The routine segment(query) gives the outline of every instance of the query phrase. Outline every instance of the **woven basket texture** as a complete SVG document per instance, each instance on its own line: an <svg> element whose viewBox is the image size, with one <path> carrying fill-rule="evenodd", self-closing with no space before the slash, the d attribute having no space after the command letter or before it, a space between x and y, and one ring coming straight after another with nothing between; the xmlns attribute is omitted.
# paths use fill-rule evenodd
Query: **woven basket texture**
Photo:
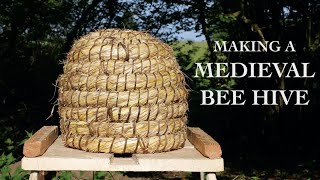
<svg viewBox="0 0 320 180"><path fill-rule="evenodd" d="M176 60L171 47L147 33L138 31L114 29L103 29L88 34L75 41L64 62L64 72L58 78L59 95L58 99L61 131L65 146L92 152L119 153L148 153L163 152L183 148L186 138L186 128L188 104L187 103L188 93L184 76Z"/></svg>

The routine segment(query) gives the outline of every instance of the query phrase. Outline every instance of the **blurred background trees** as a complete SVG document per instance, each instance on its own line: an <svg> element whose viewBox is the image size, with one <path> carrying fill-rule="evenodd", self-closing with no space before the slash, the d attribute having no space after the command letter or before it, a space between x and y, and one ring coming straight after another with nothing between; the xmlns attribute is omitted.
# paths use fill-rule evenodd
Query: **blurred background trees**
<svg viewBox="0 0 320 180"><path fill-rule="evenodd" d="M191 89L190 103L189 124L203 128L221 142L226 160L233 166L272 166L288 167L300 165L311 167L319 160L320 141L318 135L317 119L319 115L320 96L320 63L319 59L320 27L320 2L316 0L281 0L277 1L267 0L202 0L198 1L184 0L138 0L134 1L114 0L2 0L0 4L0 125L0 152L8 153L13 152L18 159L21 155L21 142L29 132L34 132L43 125L58 124L58 117L56 113L50 120L44 121L49 115L55 99L49 102L55 91L55 82L62 69L62 62L74 40L80 36L99 28L123 28L147 31L172 45L183 70L190 79L188 83ZM312 64L310 71L318 73L314 79L283 79L276 78L264 79L198 79L192 78L195 72L194 62L308 62ZM253 89L309 89L310 105L305 107L278 105L280 106L255 107L251 106L233 107L228 106L220 107L214 106L208 107L200 106L200 89L243 89L247 91ZM246 40L279 41L284 45L291 39L297 49L297 53L229 53L213 52L213 42L219 40L231 41ZM191 31L202 35L205 41L201 42L188 41L179 39L179 34ZM250 101L251 96L245 97ZM194 40L198 37L189 37Z"/></svg>

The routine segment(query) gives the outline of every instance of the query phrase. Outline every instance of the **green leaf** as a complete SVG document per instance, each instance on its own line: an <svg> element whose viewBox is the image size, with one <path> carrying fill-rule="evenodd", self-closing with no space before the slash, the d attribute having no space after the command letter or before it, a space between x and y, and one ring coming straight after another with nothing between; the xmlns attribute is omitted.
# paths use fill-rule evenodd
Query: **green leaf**
<svg viewBox="0 0 320 180"><path fill-rule="evenodd" d="M12 169L8 166L5 166L1 168L1 173L2 175L6 175L10 176L10 174L9 174L11 170Z"/></svg>
<svg viewBox="0 0 320 180"><path fill-rule="evenodd" d="M26 131L25 131L27 134L28 139L29 138L33 135L33 131L30 132Z"/></svg>
<svg viewBox="0 0 320 180"><path fill-rule="evenodd" d="M9 145L13 144L13 141L9 138L8 137L5 141L5 143Z"/></svg>
<svg viewBox="0 0 320 180"><path fill-rule="evenodd" d="M260 178L255 176L251 177L252 180L260 180Z"/></svg>
<svg viewBox="0 0 320 180"><path fill-rule="evenodd" d="M106 172L98 171L99 172L95 172L94 175L94 180L101 180L105 178L106 174Z"/></svg>
<svg viewBox="0 0 320 180"><path fill-rule="evenodd" d="M8 146L6 147L8 151L9 149L9 151L13 149L14 149L15 146Z"/></svg>
<svg viewBox="0 0 320 180"><path fill-rule="evenodd" d="M68 171L62 171L60 177L61 180L70 180L72 177L72 172Z"/></svg>
<svg viewBox="0 0 320 180"><path fill-rule="evenodd" d="M5 153L3 153L0 158L0 167L4 166L6 162L6 156L3 154Z"/></svg>
<svg viewBox="0 0 320 180"><path fill-rule="evenodd" d="M11 164L16 160L13 156L11 152L8 156L7 154L7 158L6 156L7 160L6 165L10 165Z"/></svg>
<svg viewBox="0 0 320 180"><path fill-rule="evenodd" d="M25 170L21 169L21 167L19 167L14 171L13 175L13 179L16 180L25 179L23 178L24 176L27 180L26 176L27 178L28 174Z"/></svg>

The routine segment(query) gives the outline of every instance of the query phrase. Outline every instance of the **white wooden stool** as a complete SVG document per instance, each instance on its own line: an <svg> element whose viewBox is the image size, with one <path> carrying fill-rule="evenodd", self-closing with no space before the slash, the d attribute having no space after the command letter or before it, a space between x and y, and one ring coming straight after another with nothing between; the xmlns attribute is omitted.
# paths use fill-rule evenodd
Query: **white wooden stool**
<svg viewBox="0 0 320 180"><path fill-rule="evenodd" d="M204 172L208 172L207 177L208 180L212 180L216 179L215 172L219 172L224 170L224 162L222 157L221 159L221 149L219 144L203 131L199 128L188 128L188 139L182 149L167 152L150 154L134 154L130 157L114 157L114 154L98 153L92 153L64 147L60 135L58 138L58 128L55 126L45 126L32 136L24 145L24 156L22 160L22 169L32 171L29 179L35 180L44 175L43 171L63 171L67 170L84 171L138 171L142 172L153 171L174 171L197 172L201 172L201 179L204 179Z"/></svg>

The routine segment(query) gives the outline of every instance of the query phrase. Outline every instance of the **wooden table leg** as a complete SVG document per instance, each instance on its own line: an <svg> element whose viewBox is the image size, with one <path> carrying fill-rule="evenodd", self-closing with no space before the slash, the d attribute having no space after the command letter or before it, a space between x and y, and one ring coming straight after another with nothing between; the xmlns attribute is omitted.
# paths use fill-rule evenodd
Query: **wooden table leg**
<svg viewBox="0 0 320 180"><path fill-rule="evenodd" d="M29 177L29 180L39 180L39 172L35 171L32 171Z"/></svg>
<svg viewBox="0 0 320 180"><path fill-rule="evenodd" d="M205 180L205 173L204 172L200 172L200 180Z"/></svg>
<svg viewBox="0 0 320 180"><path fill-rule="evenodd" d="M216 175L215 173L208 173L206 177L207 180L217 180Z"/></svg>
<svg viewBox="0 0 320 180"><path fill-rule="evenodd" d="M39 174L39 180L45 180L45 175L48 173L45 171L40 171Z"/></svg>

